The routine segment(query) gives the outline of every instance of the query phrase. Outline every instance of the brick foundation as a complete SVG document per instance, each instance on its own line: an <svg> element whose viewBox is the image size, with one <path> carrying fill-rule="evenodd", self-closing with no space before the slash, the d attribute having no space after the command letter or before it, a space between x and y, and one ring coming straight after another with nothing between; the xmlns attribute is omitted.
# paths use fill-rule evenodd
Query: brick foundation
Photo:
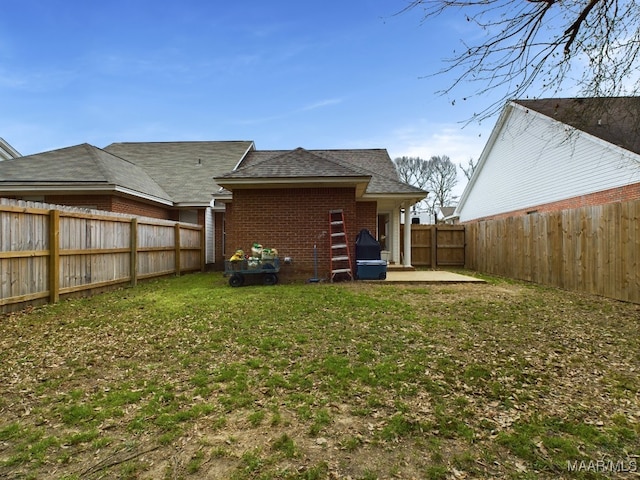
<svg viewBox="0 0 640 480"><path fill-rule="evenodd" d="M470 220L470 222L499 219L524 215L534 213L544 213L569 209L608 204L613 203L630 201L640 199L640 183L633 184L570 198L554 202L538 205L491 216Z"/></svg>

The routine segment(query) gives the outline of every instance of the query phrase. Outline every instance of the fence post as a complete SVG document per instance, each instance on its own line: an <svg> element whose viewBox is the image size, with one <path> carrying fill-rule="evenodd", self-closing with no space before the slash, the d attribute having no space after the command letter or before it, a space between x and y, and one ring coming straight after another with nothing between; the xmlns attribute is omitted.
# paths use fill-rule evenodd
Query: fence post
<svg viewBox="0 0 640 480"><path fill-rule="evenodd" d="M132 218L130 224L130 270L131 286L134 287L137 285L137 269L138 247L138 225L137 218Z"/></svg>
<svg viewBox="0 0 640 480"><path fill-rule="evenodd" d="M50 303L57 303L59 300L59 293L60 283L59 279L60 263L59 251L60 249L60 212L57 210L50 210L49 219L49 293L49 299Z"/></svg>
<svg viewBox="0 0 640 480"><path fill-rule="evenodd" d="M175 273L178 277L181 273L181 250L180 235L181 231L179 222L174 225L175 237Z"/></svg>
<svg viewBox="0 0 640 480"><path fill-rule="evenodd" d="M205 272L206 262L206 241L205 228L201 226L200 231L200 256L201 272Z"/></svg>

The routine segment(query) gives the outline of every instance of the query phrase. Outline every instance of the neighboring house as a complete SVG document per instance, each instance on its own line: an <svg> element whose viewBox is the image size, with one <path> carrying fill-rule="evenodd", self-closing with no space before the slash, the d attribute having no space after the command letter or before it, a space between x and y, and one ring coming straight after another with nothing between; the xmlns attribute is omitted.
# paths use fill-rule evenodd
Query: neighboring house
<svg viewBox="0 0 640 480"><path fill-rule="evenodd" d="M293 259L289 272L307 274L313 271L313 244L317 245L321 274L326 276L328 268L328 210L344 209L351 244L360 229L366 228L379 238L391 261L407 267L411 265L410 253L401 258L400 231L400 210L426 197L426 192L400 182L393 163L385 150L328 150L258 151L250 140L231 142L162 142L114 143L102 149L87 144L1 161L0 166L0 196L111 211L200 224L205 226L207 265L220 269L236 248L249 249L255 241L274 248ZM410 252L410 243L403 250Z"/></svg>
<svg viewBox="0 0 640 480"><path fill-rule="evenodd" d="M216 183L225 188L215 198L227 203L227 243L230 248L248 249L254 242L278 249L281 257L289 257L292 262L287 268L293 276L310 276L317 265L319 278L330 278L330 242L329 211L343 210L349 243L353 245L359 230L366 229L379 239L383 249L389 251L390 262L400 265L401 261L400 228L401 209L405 208L405 217L408 221L409 206L423 199L428 193L399 181L395 167L386 150L378 149L344 150L307 150L300 148L290 151L251 151L233 171L215 178ZM410 253L402 258L403 267L411 267ZM404 246L404 252L410 252L410 242ZM316 249L317 264L315 264L314 245Z"/></svg>
<svg viewBox="0 0 640 480"><path fill-rule="evenodd" d="M115 143L102 150L88 143L0 162L0 196L35 201L89 208L199 224L205 226L206 242L206 263L222 265L223 255L223 228L224 206L214 204L212 195L220 188L213 183L212 177L233 169L253 145L251 141L232 142Z"/></svg>
<svg viewBox="0 0 640 480"><path fill-rule="evenodd" d="M478 165L462 195L455 214L461 222L534 213L631 200L640 198L640 97L619 97L615 98L584 98L521 100L509 102L504 109L479 159Z"/></svg>
<svg viewBox="0 0 640 480"><path fill-rule="evenodd" d="M16 150L2 138L0 136L0 161L20 157L20 153Z"/></svg>
<svg viewBox="0 0 640 480"><path fill-rule="evenodd" d="M446 206L444 207L440 207L440 214L439 218L441 223L452 224L456 223L457 219L454 215L456 208L455 206Z"/></svg>
<svg viewBox="0 0 640 480"><path fill-rule="evenodd" d="M169 195L172 201L172 219L205 226L206 246L206 263L222 269L225 252L224 237L224 205L213 201L213 196L220 188L213 181L214 177L232 170L244 157L247 153L255 148L253 141L188 141L186 142L146 142L114 143L105 147L105 151L128 160L141 168L160 185Z"/></svg>

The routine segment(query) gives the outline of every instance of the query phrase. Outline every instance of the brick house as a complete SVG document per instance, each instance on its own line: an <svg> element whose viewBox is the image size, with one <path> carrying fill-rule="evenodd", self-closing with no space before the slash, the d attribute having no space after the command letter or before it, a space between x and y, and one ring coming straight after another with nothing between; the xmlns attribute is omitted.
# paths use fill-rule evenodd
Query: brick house
<svg viewBox="0 0 640 480"><path fill-rule="evenodd" d="M385 150L327 150L259 151L250 140L225 142L158 142L114 143L102 149L85 144L18 158L0 161L0 196L111 211L200 224L206 227L206 261L209 268L222 269L225 259L237 248L247 249L256 241L273 247L294 260L286 270L291 277L307 275L313 271L313 245L317 244L319 263L328 269L328 209L343 209L351 244L361 228L366 228L379 238L391 262L408 267L412 264L410 254L401 259L400 236L401 210L425 197L426 192L400 182L393 163ZM410 252L410 245L403 249Z"/></svg>
<svg viewBox="0 0 640 480"><path fill-rule="evenodd" d="M572 98L511 101L505 106L479 159L477 168L461 197L455 213L461 222L498 218L640 199L640 97L619 97L615 98Z"/></svg>
<svg viewBox="0 0 640 480"><path fill-rule="evenodd" d="M215 197L227 205L227 243L230 247L246 249L256 242L264 246L277 248L281 257L289 257L293 261L284 269L290 277L310 276L314 271L314 244L317 252L317 267L320 278L330 278L330 258L329 211L342 209L349 243L354 244L359 230L367 229L378 238L383 249L389 251L390 262L400 265L400 237L401 209L410 206L426 196L426 192L399 181L394 165L385 149L335 150L307 150L299 148L290 151L250 151L236 169L214 179L223 189ZM410 255L402 259L402 266L410 267ZM405 208L405 215L409 215L409 208Z"/></svg>
<svg viewBox="0 0 640 480"><path fill-rule="evenodd" d="M219 189L212 181L212 177L231 170L253 146L252 141L230 141L226 142L161 142L115 143L103 149L87 144L83 144L27 156L0 161L0 196L19 199L88 208L198 224L205 226L206 245L205 254L209 269L223 265L223 237L224 205L214 203L211 195Z"/></svg>

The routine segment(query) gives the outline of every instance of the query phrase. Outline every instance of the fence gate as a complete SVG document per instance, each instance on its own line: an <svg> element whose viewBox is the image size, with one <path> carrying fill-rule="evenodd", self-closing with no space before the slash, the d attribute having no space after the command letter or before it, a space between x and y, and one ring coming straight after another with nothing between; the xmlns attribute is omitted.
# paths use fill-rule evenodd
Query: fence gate
<svg viewBox="0 0 640 480"><path fill-rule="evenodd" d="M434 268L448 266L464 267L465 263L465 227L462 225L411 225L411 242L412 246L411 257L411 263L415 266ZM401 225L401 245L404 246L404 225Z"/></svg>

